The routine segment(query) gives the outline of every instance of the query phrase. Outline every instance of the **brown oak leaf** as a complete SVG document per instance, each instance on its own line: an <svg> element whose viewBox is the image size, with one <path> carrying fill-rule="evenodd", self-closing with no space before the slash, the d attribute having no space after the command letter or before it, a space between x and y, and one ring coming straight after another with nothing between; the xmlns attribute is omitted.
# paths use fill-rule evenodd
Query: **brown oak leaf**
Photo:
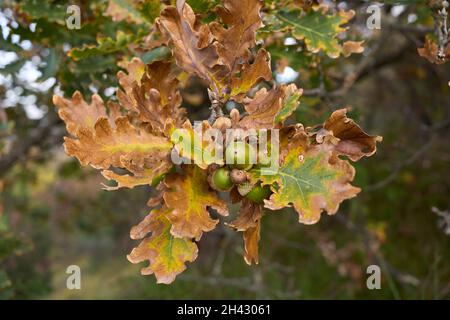
<svg viewBox="0 0 450 320"><path fill-rule="evenodd" d="M71 135L75 136L80 128L84 128L89 130L93 129L98 119L103 118L107 118L107 112L103 100L99 95L95 94L92 97L91 103L89 104L85 101L82 95L79 91L76 91L70 100L56 95L53 98L53 104L58 107L58 114L63 121L65 122L67 130Z"/></svg>
<svg viewBox="0 0 450 320"><path fill-rule="evenodd" d="M249 59L251 55L249 49L253 48L256 44L256 30L262 26L260 11L263 2L259 0L224 0L223 5L215 8L218 15L227 28L216 22L210 24L211 32L218 41L218 51L221 58L228 67L230 71L234 73L238 68L238 64L241 64Z"/></svg>
<svg viewBox="0 0 450 320"><path fill-rule="evenodd" d="M222 93L225 85L225 80L228 74L227 68L220 60L217 47L217 42L213 42L213 37L208 26L200 23L192 9L184 0L177 0L176 7L169 6L164 9L157 21L162 33L166 35L172 48L174 56L178 66L188 73L194 74L207 81L217 94Z"/></svg>
<svg viewBox="0 0 450 320"><path fill-rule="evenodd" d="M426 58L429 62L436 64L442 64L450 60L450 43L448 43L445 47L444 52L445 56L443 57L438 57L438 52L439 50L438 45L430 36L426 36L424 46L420 48L418 48L418 54L422 57Z"/></svg>
<svg viewBox="0 0 450 320"><path fill-rule="evenodd" d="M294 84L289 85L284 85L276 87L270 90L263 88L256 92L255 96L252 99L248 98L244 101L244 105L245 109L248 113L248 115L242 118L239 123L238 126L245 129L264 129L275 128L277 121L277 117L281 112L283 115L282 120L286 119L295 109L297 105L291 106L292 102L290 98L295 95L297 100L302 95L302 89L298 90Z"/></svg>
<svg viewBox="0 0 450 320"><path fill-rule="evenodd" d="M159 134L164 133L164 127L169 120L174 122L174 125L179 126L185 121L186 110L180 107L182 99L178 87L179 83L171 69L171 64L159 61L146 65L138 58L134 58L127 64L127 73L120 71L117 75L121 86L124 90L118 90L117 95L119 101L124 108L137 114L140 121L149 123L153 132Z"/></svg>
<svg viewBox="0 0 450 320"><path fill-rule="evenodd" d="M234 100L241 101L240 97L245 96L249 90L255 86L259 82L263 80L271 80L272 76L272 72L270 68L270 57L267 51L260 49L255 57L255 61L251 64L247 62L243 65L241 70L239 76L233 75L231 79L231 91L230 95Z"/></svg>
<svg viewBox="0 0 450 320"><path fill-rule="evenodd" d="M262 205L253 202L246 198L243 198L241 207L238 213L238 217L227 225L239 231L243 232L244 246L244 259L249 266L253 263L258 264L259 262L258 244L260 237L260 221L262 217Z"/></svg>
<svg viewBox="0 0 450 320"><path fill-rule="evenodd" d="M115 122L116 128L113 128L107 118L100 118L96 123L93 130L86 128L80 128L77 133L75 138L65 137L65 150L68 155L77 157L81 164L85 166L89 164L95 168L100 169L107 169L111 166L118 167L124 167L122 160L123 157L138 159L147 156L151 154L153 158L163 160L169 155L173 145L167 138L154 135L144 130L141 130L133 126L126 117L118 117Z"/></svg>
<svg viewBox="0 0 450 320"><path fill-rule="evenodd" d="M322 129L316 134L316 140L320 143L328 139L335 151L339 154L344 155L353 161L357 161L364 156L372 156L376 151L376 143L382 141L382 137L369 135L362 130L354 121L346 116L347 109L343 108L333 112L332 114L325 122Z"/></svg>

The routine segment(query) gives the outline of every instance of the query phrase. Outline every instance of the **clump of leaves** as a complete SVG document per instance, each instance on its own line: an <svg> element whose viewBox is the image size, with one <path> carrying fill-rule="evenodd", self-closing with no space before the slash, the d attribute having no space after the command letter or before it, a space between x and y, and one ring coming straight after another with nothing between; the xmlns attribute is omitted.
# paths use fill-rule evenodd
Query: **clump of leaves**
<svg viewBox="0 0 450 320"><path fill-rule="evenodd" d="M336 213L341 202L354 196L361 190L351 185L356 171L343 156L355 161L375 153L380 137L368 135L346 115L346 109L337 110L323 124L307 129L301 124L283 125L297 107L303 91L294 85L274 85L270 88L258 86L262 81L271 82L270 56L264 48L256 49L256 32L262 25L260 14L262 3L257 0L226 0L215 9L218 20L204 24L185 1L178 0L175 7L167 6L155 21L173 55L175 65L170 61L158 61L147 65L137 58L133 58L126 66L126 72L117 73L121 88L117 92L118 103L110 101L107 105L96 94L88 104L78 92L70 99L54 96L54 104L59 107L59 115L65 122L70 137L65 138L65 148L68 155L77 157L81 164L100 169L106 178L117 182L116 187L105 187L109 190L146 185L155 185L160 194L147 202L152 209L145 219L131 230L131 238L143 240L127 257L133 264L149 260L149 265L142 269L142 274L155 274L158 283L170 283L186 268L185 264L196 259L198 249L196 243L204 233L213 230L219 222L210 216L211 209L223 216L229 215L227 204L219 195L218 190L229 192L233 202L241 202L241 209L229 226L243 233L245 261L250 264L259 262L258 249L263 208L274 210L292 206L298 213L300 223L313 224L320 219L321 212ZM254 165L242 165L225 164L225 159L209 159L203 151L210 145L197 134L211 128L220 130L239 129L244 133L256 129L279 129L280 146L279 169L270 173L270 168ZM185 109L181 108L180 81L176 78L180 71L202 78L208 84L211 101L211 117L195 129L187 118ZM183 150L183 157L192 160L193 164L174 165L170 155L177 150ZM222 107L228 100L242 104L246 111L242 115L235 108L228 114L223 113ZM196 149L185 143L199 139ZM237 150L245 150L247 141L242 140ZM127 170L127 174L118 173L117 168Z"/></svg>

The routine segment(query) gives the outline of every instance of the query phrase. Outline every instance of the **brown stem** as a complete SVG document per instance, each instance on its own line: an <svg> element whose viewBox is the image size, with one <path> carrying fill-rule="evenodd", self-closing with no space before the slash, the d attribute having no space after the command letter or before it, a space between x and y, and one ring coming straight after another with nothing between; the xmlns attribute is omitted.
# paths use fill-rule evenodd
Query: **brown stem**
<svg viewBox="0 0 450 320"><path fill-rule="evenodd" d="M208 92L209 98L211 102L211 112L210 116L208 120L210 124L213 124L217 118L224 116L222 108L223 103L220 100L216 93L208 89Z"/></svg>

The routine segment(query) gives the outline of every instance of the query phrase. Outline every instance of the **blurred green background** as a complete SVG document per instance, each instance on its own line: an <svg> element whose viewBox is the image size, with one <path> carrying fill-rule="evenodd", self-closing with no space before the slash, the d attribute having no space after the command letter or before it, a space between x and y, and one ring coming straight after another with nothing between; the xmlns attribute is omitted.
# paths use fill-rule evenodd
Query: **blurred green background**
<svg viewBox="0 0 450 320"><path fill-rule="evenodd" d="M100 189L104 181L99 172L89 168L81 168L77 161L66 156L62 147L65 130L50 100L54 92L69 96L77 89L87 98L95 92L106 98L115 95L117 63L137 55L147 62L163 58L169 53L162 47L149 50L154 39L149 34L159 10L170 1L138 1L126 8L129 18L116 20L105 14L109 1L75 1L81 8L81 30L70 30L65 27L67 1L0 1L0 191L0 299L254 299L450 299L450 63L435 66L416 54L426 33L432 31L432 18L422 1L407 1L402 5L385 4L382 8L382 30L369 31L365 28L367 1L335 2L334 6L354 9L357 13L347 35L365 40L366 53L348 58L332 59L320 54L312 56L302 52L302 44L286 40L284 35L269 41L266 34L259 35L269 44L276 80L294 82L306 91L293 120L309 125L319 123L338 107L348 107L351 115L367 132L385 137L376 155L358 162L355 185L364 189L359 196L343 203L335 217L324 215L318 224L310 226L300 225L296 213L291 210L267 213L262 221L259 266L248 267L242 259L242 236L220 224L216 230L204 235L199 244L199 258L171 285L157 285L154 277L140 276L141 265L130 265L125 256L138 242L129 239L129 231L149 210L145 205L153 191L146 187L109 192ZM206 89L198 79L191 79L182 91L184 102L193 119L204 119L209 110ZM82 290L68 290L66 268L70 265L80 265L82 273ZM382 281L380 290L368 290L366 268L373 264L380 265ZM189 2L206 20L215 18L211 10L219 1L198 0ZM354 70L359 70L354 84L342 91L340 85ZM265 1L265 18L283 2ZM103 45L97 43L99 34L110 39ZM90 44L90 48L74 52L69 49ZM285 1L294 6L297 1Z"/></svg>

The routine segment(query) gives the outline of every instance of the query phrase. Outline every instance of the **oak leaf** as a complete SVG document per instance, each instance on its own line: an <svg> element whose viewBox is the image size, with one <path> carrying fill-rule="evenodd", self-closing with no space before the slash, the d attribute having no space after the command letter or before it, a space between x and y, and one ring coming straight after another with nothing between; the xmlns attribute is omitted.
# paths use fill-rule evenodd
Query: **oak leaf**
<svg viewBox="0 0 450 320"><path fill-rule="evenodd" d="M262 25L260 15L261 1L257 0L227 0L217 8L217 12L226 28L218 22L213 22L209 25L203 24L197 19L191 7L182 0L178 0L176 8L168 7L163 11L158 21L161 30L167 36L178 66L188 73L194 74L207 81L214 94L218 99L225 100L231 97L239 102L247 92L262 80L270 80L272 76L270 65L270 57L267 51L260 49L254 57L250 50L256 45L255 36L256 30Z"/></svg>
<svg viewBox="0 0 450 320"><path fill-rule="evenodd" d="M298 100L302 93L302 89L298 90L294 84L287 85L289 86L284 85L268 90L265 87L259 90L252 99L248 99L244 101L244 105L245 109L249 114L241 119L238 125L239 127L247 129L266 129L273 128L278 124L282 123L286 118L294 112L298 105Z"/></svg>
<svg viewBox="0 0 450 320"><path fill-rule="evenodd" d="M239 76L237 75L232 76L231 81L231 91L230 96L235 100L239 101L241 96L245 96L245 94L257 84L261 81L264 80L270 81L272 77L272 72L270 68L270 57L267 51L260 49L257 54L253 63L251 65L247 62L242 65Z"/></svg>
<svg viewBox="0 0 450 320"><path fill-rule="evenodd" d="M164 174L173 168L173 163L170 161L169 156L160 159L149 156L145 158L129 159L125 155L121 159L121 163L123 167L133 174L119 174L111 170L103 170L102 175L107 179L117 181L117 186L104 186L104 189L109 191L121 188L132 188L143 185L150 185L155 186Z"/></svg>
<svg viewBox="0 0 450 320"><path fill-rule="evenodd" d="M176 126L181 125L185 120L186 109L180 108L181 102L181 95L178 88L179 83L171 69L171 64L166 62L156 61L150 64L146 65L138 58L134 58L126 65L127 73L120 71L117 76L122 89L118 90L117 95L119 101L124 108L138 115L139 121L149 123L154 133L159 134L163 133L165 125L169 121L173 121Z"/></svg>
<svg viewBox="0 0 450 320"><path fill-rule="evenodd" d="M71 134L75 136L80 128L93 129L98 119L108 117L106 109L103 100L99 95L95 94L92 97L91 103L89 104L85 101L82 95L79 91L76 91L70 100L56 95L53 98L53 104L58 107L58 116L65 122L67 131Z"/></svg>
<svg viewBox="0 0 450 320"><path fill-rule="evenodd" d="M139 129L133 126L126 117L120 117L115 120L115 128L113 128L107 118L100 118L96 123L93 130L86 128L80 128L76 134L76 138L66 137L64 145L68 155L77 157L81 164L85 166L89 164L95 168L100 169L107 169L111 166L118 167L123 167L122 160L123 157L138 159L149 155L162 161L169 155L173 145L167 138L154 135L144 130Z"/></svg>
<svg viewBox="0 0 450 320"><path fill-rule="evenodd" d="M340 159L324 145L291 143L288 152L278 170L265 168L264 175L262 169L253 169L251 174L254 179L261 180L263 184L271 184L273 193L269 199L265 201L265 207L275 210L292 205L299 215L299 223L313 224L319 221L321 212L326 210L329 215L336 213L341 202L346 199L354 197L360 190L349 183L354 179L355 170L348 162Z"/></svg>
<svg viewBox="0 0 450 320"><path fill-rule="evenodd" d="M259 262L258 243L260 238L260 221L262 217L262 205L253 202L245 198L243 198L241 207L238 213L238 217L233 221L228 224L230 227L234 228L238 231L243 232L244 246L244 259L249 266L253 263L258 264Z"/></svg>
<svg viewBox="0 0 450 320"><path fill-rule="evenodd" d="M430 62L436 64L442 64L450 60L450 43L448 43L445 47L443 51L444 51L445 56L441 57L438 57L438 45L430 36L426 36L424 46L420 48L418 48L418 52L420 56L425 58Z"/></svg>
<svg viewBox="0 0 450 320"><path fill-rule="evenodd" d="M196 166L184 166L184 175L176 174L170 174L165 177L164 184L166 189L163 193L164 202L172 211L168 214L168 218L172 224L171 232L174 236L179 237L195 238L198 241L201 237L203 232L207 232L214 229L218 221L211 218L207 208L215 209L218 213L224 216L228 215L228 209L226 203L222 200L218 198L217 193L211 190L208 185L206 171Z"/></svg>
<svg viewBox="0 0 450 320"><path fill-rule="evenodd" d="M189 74L194 74L207 81L217 94L222 93L225 85L225 80L228 74L227 68L220 60L217 47L217 42L213 42L213 37L208 26L200 23L192 9L184 0L177 0L176 8L171 6L165 8L157 20L157 23L162 31L169 39L177 65Z"/></svg>
<svg viewBox="0 0 450 320"><path fill-rule="evenodd" d="M340 11L335 14L330 14L323 12L323 10L305 12L299 9L296 9L291 11L281 10L277 15L281 22L281 27L290 29L294 38L304 41L308 50L314 53L323 50L326 54L332 58L337 58L342 53L348 55L350 51L354 52L361 51L360 47L354 48L354 43L347 43L345 50L339 42L337 36L347 29L341 26L345 24L354 16L355 12L351 10L349 11Z"/></svg>
<svg viewBox="0 0 450 320"><path fill-rule="evenodd" d="M174 152L176 151L178 156L183 159L187 159L190 161L182 163L193 163L205 170L209 165L214 163L220 165L224 165L223 152L223 145L213 140L208 134L213 133L211 125L207 121L203 121L194 127L188 119L182 126L181 128L177 128L174 126L165 129L170 133L170 138L174 145Z"/></svg>
<svg viewBox="0 0 450 320"><path fill-rule="evenodd" d="M250 58L251 54L249 50L256 45L256 32L262 25L260 14L260 10L262 6L262 1L258 0L224 0L222 6L217 6L216 11L222 22L227 28L216 22L210 23L210 28L213 35L218 40L218 52L223 62L227 65L229 70L233 73L238 69L238 65Z"/></svg>
<svg viewBox="0 0 450 320"><path fill-rule="evenodd" d="M143 239L150 231L152 235L144 239L127 257L130 262L134 263L138 263L149 260L150 266L141 269L141 274L146 275L155 274L158 283L171 284L175 279L175 277L186 269L185 263L194 261L197 257L198 250L197 246L191 239L175 237L170 233L171 224L167 216L171 210L165 207L158 209L153 209L147 217L140 223L136 226L132 228L130 234L132 239Z"/></svg>
<svg viewBox="0 0 450 320"><path fill-rule="evenodd" d="M362 130L354 121L346 116L347 110L345 109L340 109L332 113L332 114L325 122L322 129L316 135L316 140L320 143L328 139L336 152L341 155L345 155L353 161L357 161L364 156L372 156L376 151L376 143L382 141L382 137L369 135Z"/></svg>

